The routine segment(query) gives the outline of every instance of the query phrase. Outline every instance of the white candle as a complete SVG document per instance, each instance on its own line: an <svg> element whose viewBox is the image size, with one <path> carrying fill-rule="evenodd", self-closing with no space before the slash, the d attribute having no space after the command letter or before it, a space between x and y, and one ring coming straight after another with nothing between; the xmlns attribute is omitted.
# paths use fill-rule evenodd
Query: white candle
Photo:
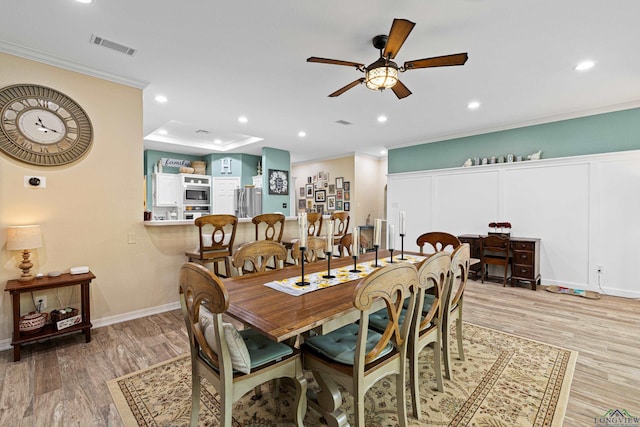
<svg viewBox="0 0 640 427"><path fill-rule="evenodd" d="M406 219L406 211L400 211L399 220L400 233L401 235L405 235L406 233L406 225L405 221Z"/></svg>
<svg viewBox="0 0 640 427"><path fill-rule="evenodd" d="M307 218L306 213L301 213L298 217L299 228L300 236L299 246L302 247L306 247L307 241L308 226L307 225Z"/></svg>
<svg viewBox="0 0 640 427"><path fill-rule="evenodd" d="M375 219L374 224L374 240L373 244L379 247L381 243L381 237L382 219Z"/></svg>
<svg viewBox="0 0 640 427"><path fill-rule="evenodd" d="M389 250L394 250L395 248L395 228L393 224L388 224L388 245L387 245Z"/></svg>
<svg viewBox="0 0 640 427"><path fill-rule="evenodd" d="M334 220L329 220L327 226L327 230L326 239L327 237L326 246L326 253L332 253L333 251L333 244L334 224Z"/></svg>
<svg viewBox="0 0 640 427"><path fill-rule="evenodd" d="M359 227L354 227L352 234L352 256L357 257L359 256L360 252L360 236Z"/></svg>

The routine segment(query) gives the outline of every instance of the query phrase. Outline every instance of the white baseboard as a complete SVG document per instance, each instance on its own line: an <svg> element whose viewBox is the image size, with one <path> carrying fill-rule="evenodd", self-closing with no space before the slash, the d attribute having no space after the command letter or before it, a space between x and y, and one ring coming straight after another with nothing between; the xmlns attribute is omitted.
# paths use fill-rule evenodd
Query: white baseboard
<svg viewBox="0 0 640 427"><path fill-rule="evenodd" d="M93 329L119 323L126 321L161 313L180 308L180 302L175 302L173 303L164 305L135 311L113 316L97 319L92 319ZM11 338L0 340L0 351L8 350L12 349L11 342Z"/></svg>

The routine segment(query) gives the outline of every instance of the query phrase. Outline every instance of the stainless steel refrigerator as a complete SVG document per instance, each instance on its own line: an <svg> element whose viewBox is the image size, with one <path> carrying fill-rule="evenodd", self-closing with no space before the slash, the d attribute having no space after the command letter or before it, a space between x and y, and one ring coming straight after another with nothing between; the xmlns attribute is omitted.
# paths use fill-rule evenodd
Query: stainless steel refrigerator
<svg viewBox="0 0 640 427"><path fill-rule="evenodd" d="M262 188L254 187L246 187L244 188L239 188L234 190L234 203L235 213L238 218L246 218L253 217L262 213Z"/></svg>

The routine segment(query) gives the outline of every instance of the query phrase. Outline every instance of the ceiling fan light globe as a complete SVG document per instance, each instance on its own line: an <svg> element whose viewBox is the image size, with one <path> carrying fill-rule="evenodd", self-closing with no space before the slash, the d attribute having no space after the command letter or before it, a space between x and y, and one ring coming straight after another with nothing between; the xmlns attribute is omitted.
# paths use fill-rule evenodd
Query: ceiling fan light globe
<svg viewBox="0 0 640 427"><path fill-rule="evenodd" d="M398 71L397 67L389 66L382 66L370 69L367 70L365 83L366 83L367 88L374 90L388 89L394 86L398 80Z"/></svg>

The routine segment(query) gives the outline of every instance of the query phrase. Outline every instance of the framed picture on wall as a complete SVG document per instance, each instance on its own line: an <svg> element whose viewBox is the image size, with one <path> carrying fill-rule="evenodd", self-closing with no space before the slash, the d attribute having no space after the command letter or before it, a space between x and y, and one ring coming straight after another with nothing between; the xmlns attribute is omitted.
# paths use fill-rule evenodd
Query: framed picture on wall
<svg viewBox="0 0 640 427"><path fill-rule="evenodd" d="M346 181L343 184L344 190L346 191L350 191L350 182Z"/></svg>
<svg viewBox="0 0 640 427"><path fill-rule="evenodd" d="M300 195L298 196L304 198L305 196L305 189L304 187L300 187L299 189L299 193Z"/></svg>
<svg viewBox="0 0 640 427"><path fill-rule="evenodd" d="M350 211L350 202L344 202L344 211Z"/></svg>
<svg viewBox="0 0 640 427"><path fill-rule="evenodd" d="M288 171L280 170L269 169L268 173L268 177L269 195L288 195Z"/></svg>
<svg viewBox="0 0 640 427"><path fill-rule="evenodd" d="M350 199L350 191L344 191L344 199L345 201L349 201Z"/></svg>
<svg viewBox="0 0 640 427"><path fill-rule="evenodd" d="M313 198L314 192L314 188L313 184L307 184L306 187L306 198Z"/></svg>
<svg viewBox="0 0 640 427"><path fill-rule="evenodd" d="M318 202L325 202L326 200L326 191L324 190L316 190L315 195L315 201Z"/></svg>
<svg viewBox="0 0 640 427"><path fill-rule="evenodd" d="M327 209L330 210L335 210L336 203L336 199L335 196L328 196L327 199Z"/></svg>
<svg viewBox="0 0 640 427"><path fill-rule="evenodd" d="M328 194L335 194L336 190L335 184L329 184L328 187Z"/></svg>
<svg viewBox="0 0 640 427"><path fill-rule="evenodd" d="M343 189L343 185L344 181L343 177L336 177L335 181L336 189Z"/></svg>
<svg viewBox="0 0 640 427"><path fill-rule="evenodd" d="M304 210L306 207L306 200L304 199L298 199L298 209L300 210Z"/></svg>
<svg viewBox="0 0 640 427"><path fill-rule="evenodd" d="M336 189L336 196L337 200L342 200L343 198L343 191L342 189L338 189L337 191Z"/></svg>
<svg viewBox="0 0 640 427"><path fill-rule="evenodd" d="M306 209L308 212L312 210L313 208L313 200L311 199L307 199L306 202Z"/></svg>
<svg viewBox="0 0 640 427"><path fill-rule="evenodd" d="M336 210L341 211L343 210L343 201L339 200L337 200L336 203Z"/></svg>
<svg viewBox="0 0 640 427"><path fill-rule="evenodd" d="M315 203L314 208L317 213L324 214L324 204L316 204Z"/></svg>

